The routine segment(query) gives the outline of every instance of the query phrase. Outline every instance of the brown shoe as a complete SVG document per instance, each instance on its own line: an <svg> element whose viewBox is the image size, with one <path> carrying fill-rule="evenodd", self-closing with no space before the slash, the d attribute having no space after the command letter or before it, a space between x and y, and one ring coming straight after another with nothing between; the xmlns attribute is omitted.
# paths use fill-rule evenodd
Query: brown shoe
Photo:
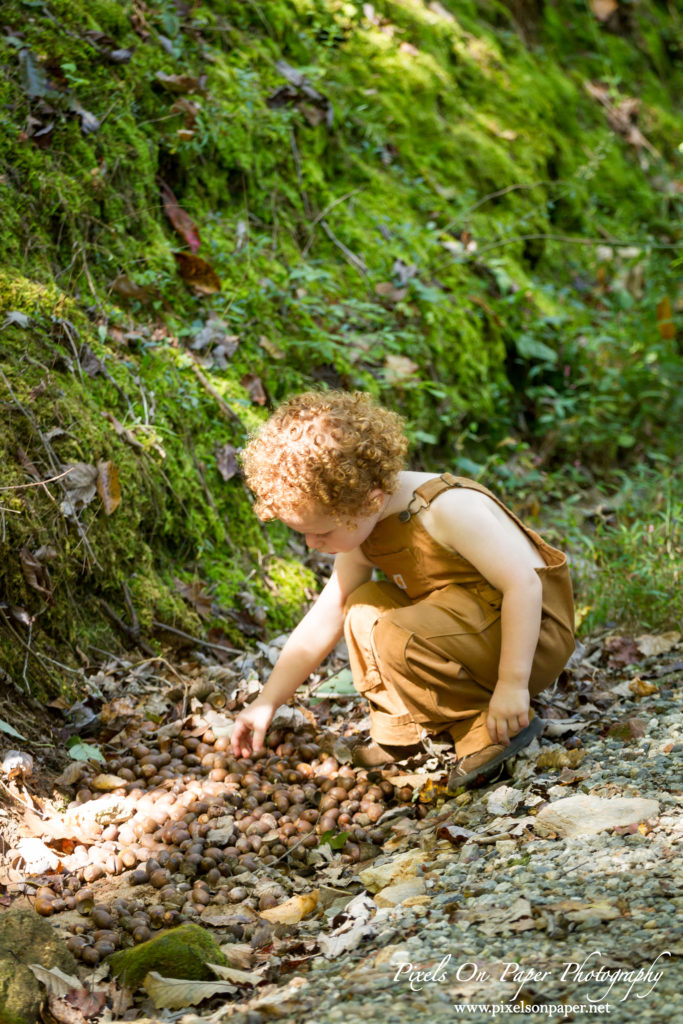
<svg viewBox="0 0 683 1024"><path fill-rule="evenodd" d="M410 745L381 745L372 739L354 744L348 744L351 752L352 764L357 767L376 767L386 764L404 760L423 751L422 743L418 743Z"/></svg>
<svg viewBox="0 0 683 1024"><path fill-rule="evenodd" d="M481 785L509 758L531 743L533 739L541 734L545 723L539 717L534 717L526 728L513 737L508 745L492 744L472 754L459 759L450 772L447 788L448 792L454 792L460 788Z"/></svg>

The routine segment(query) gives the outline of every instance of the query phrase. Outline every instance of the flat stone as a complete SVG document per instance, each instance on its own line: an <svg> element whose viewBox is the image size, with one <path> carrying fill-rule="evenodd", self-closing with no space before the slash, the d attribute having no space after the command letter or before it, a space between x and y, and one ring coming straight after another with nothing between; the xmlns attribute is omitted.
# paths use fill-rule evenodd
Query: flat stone
<svg viewBox="0 0 683 1024"><path fill-rule="evenodd" d="M383 907L396 906L417 897L422 897L425 893L425 882L423 878L414 877L388 886L376 893L374 900L378 907Z"/></svg>
<svg viewBox="0 0 683 1024"><path fill-rule="evenodd" d="M533 827L542 833L552 831L567 837L595 834L610 828L627 826L657 817L659 813L659 803L654 800L639 798L604 798L582 794L560 799L545 807L536 816Z"/></svg>

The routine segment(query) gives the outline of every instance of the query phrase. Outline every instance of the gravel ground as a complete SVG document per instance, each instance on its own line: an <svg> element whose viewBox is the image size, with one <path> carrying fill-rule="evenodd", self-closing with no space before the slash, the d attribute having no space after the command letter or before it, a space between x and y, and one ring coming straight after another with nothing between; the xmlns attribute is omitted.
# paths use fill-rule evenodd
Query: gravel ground
<svg viewBox="0 0 683 1024"><path fill-rule="evenodd" d="M683 1021L680 969L683 952L683 849L682 845L683 720L680 710L680 676L673 684L669 672L665 688L639 698L623 684L609 709L608 722L631 720L628 730L644 735L605 736L605 712L586 699L580 716L587 725L580 733L584 755L578 768L540 769L553 751L566 758L566 747L544 737L515 760L510 776L432 810L395 849L423 850L428 857L412 880L418 895L409 896L400 906L376 910L369 931L354 949L333 958L318 955L274 997L254 997L249 1013L226 1006L206 1020L237 1016L250 1024L272 1017L295 1021L309 1018L318 1024L362 1020L366 1024L402 1024L419 1019L431 1022L486 1021L522 1016L533 1021L603 1017L618 1023ZM636 797L658 801L659 813L647 823L590 835L541 835L532 818L540 806L582 793L609 799ZM459 846L437 836L438 825L453 822L482 836L507 835L491 843L471 841ZM300 926L300 935L316 936L339 929L339 918ZM374 864L392 860L398 853L388 852ZM496 813L517 803L512 813Z"/></svg>

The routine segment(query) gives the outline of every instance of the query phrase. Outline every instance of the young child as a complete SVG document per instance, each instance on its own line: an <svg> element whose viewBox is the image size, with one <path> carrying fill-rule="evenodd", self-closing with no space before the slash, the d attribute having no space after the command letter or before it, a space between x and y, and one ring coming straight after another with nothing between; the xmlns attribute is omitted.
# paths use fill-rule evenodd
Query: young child
<svg viewBox="0 0 683 1024"><path fill-rule="evenodd" d="M485 778L543 730L530 708L530 699L555 680L575 648L573 602L566 557L523 524L486 488L470 479L403 470L407 444L400 416L376 405L367 393L303 393L284 403L247 445L243 458L247 483L256 495L255 511L263 519L277 518L304 536L308 546L335 556L333 572L323 591L288 639L262 692L236 719L231 742L236 756L260 750L274 713L314 671L345 633L355 687L369 702L371 740L353 749L354 764L369 767L401 760L424 749L421 738L448 732L457 758L449 782L450 789ZM375 567L387 578L371 581Z"/></svg>

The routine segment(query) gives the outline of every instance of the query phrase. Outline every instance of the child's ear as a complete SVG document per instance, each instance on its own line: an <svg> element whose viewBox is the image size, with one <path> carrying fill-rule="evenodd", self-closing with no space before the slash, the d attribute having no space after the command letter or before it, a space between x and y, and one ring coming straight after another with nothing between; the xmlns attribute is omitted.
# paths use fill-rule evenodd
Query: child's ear
<svg viewBox="0 0 683 1024"><path fill-rule="evenodd" d="M378 511L381 507L384 501L385 497L384 491L378 488L375 488L368 494L367 505L371 513Z"/></svg>

